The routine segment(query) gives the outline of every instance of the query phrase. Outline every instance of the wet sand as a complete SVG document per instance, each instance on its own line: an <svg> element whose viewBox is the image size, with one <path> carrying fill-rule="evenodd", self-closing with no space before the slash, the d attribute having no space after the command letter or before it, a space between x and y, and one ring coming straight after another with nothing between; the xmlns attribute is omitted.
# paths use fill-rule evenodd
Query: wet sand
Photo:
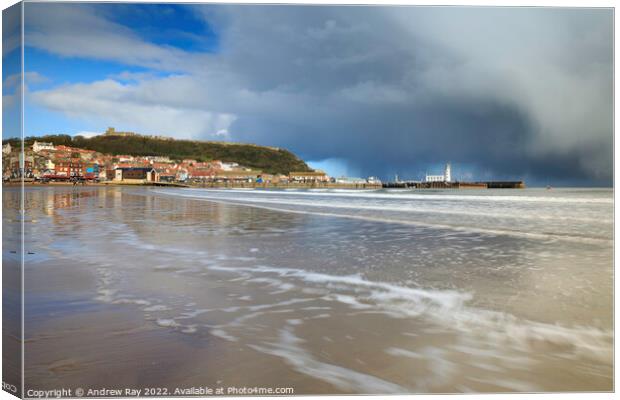
<svg viewBox="0 0 620 400"><path fill-rule="evenodd" d="M2 349L3 359L2 380L8 385L5 390L16 395L20 395L22 383L21 377L22 373L21 351L22 345L21 314L21 256L20 252L21 244L21 226L19 213L20 205L20 197L17 193L13 192L3 198L3 222L2 226L3 234L2 273L3 319L2 332L3 336Z"/></svg>
<svg viewBox="0 0 620 400"><path fill-rule="evenodd" d="M457 231L404 224L272 210L205 199L179 197L168 189L103 187L69 188L27 188L29 215L25 228L30 254L26 254L26 388L165 388L216 387L293 387L296 394L581 391L612 391L611 272L611 243L597 236L579 243L557 239L541 242L525 238ZM4 202L11 200L11 192L5 191Z"/></svg>

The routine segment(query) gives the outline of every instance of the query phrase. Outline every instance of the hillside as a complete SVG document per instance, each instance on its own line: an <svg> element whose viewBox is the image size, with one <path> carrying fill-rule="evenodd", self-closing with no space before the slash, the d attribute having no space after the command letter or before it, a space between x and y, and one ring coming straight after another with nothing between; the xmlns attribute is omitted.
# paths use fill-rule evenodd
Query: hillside
<svg viewBox="0 0 620 400"><path fill-rule="evenodd" d="M249 144L163 139L143 136L106 136L102 135L89 138L85 138L80 136L72 137L68 135L51 135L39 137L26 137L25 146L30 146L34 141L51 142L55 145L66 145L95 151L106 154L119 154L138 156L167 156L174 160L191 158L199 161L218 160L226 162L233 162L269 173L278 173L287 174L292 171L311 171L306 163L291 152L286 150ZM19 144L19 139L9 139L2 142L9 142L13 145Z"/></svg>

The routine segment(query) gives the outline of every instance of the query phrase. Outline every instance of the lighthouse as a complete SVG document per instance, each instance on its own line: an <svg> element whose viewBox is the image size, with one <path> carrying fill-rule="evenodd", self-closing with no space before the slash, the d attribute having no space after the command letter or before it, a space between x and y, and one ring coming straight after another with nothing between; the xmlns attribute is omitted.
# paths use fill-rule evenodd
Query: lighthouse
<svg viewBox="0 0 620 400"><path fill-rule="evenodd" d="M444 174L440 175L430 175L426 174L425 178L425 182L447 182L447 183L451 182L451 167L450 163L447 163L444 170Z"/></svg>

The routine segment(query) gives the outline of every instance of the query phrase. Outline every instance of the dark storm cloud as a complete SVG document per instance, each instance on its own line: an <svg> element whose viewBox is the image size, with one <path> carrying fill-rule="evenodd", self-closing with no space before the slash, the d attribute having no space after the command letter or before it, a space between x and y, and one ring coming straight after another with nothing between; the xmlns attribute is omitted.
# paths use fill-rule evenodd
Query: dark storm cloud
<svg viewBox="0 0 620 400"><path fill-rule="evenodd" d="M610 10L483 8L460 9L405 7L384 8L368 7L231 7L209 10L207 19L221 29L225 64L238 78L241 85L259 96L260 106L241 111L229 130L234 138L285 146L310 159L342 158L364 175L417 175L430 165L447 161L473 165L495 177L610 185L612 174L612 20Z"/></svg>

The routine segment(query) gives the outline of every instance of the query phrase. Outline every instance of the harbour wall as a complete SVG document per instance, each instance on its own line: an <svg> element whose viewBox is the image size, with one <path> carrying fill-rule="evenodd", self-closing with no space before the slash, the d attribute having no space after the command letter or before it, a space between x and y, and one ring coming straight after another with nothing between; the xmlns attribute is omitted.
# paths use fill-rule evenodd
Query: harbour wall
<svg viewBox="0 0 620 400"><path fill-rule="evenodd" d="M383 188L403 188L426 189L522 189L526 187L524 181L493 181L471 182L418 182L411 181L407 182L387 182L382 185Z"/></svg>

